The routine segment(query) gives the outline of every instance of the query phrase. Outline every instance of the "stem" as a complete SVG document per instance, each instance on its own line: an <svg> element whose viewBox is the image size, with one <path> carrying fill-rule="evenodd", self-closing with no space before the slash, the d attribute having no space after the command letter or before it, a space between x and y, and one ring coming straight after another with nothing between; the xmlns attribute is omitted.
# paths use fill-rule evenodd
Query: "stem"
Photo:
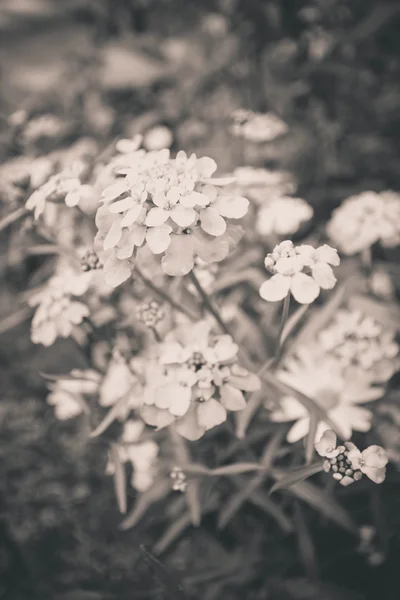
<svg viewBox="0 0 400 600"><path fill-rule="evenodd" d="M162 289L153 284L148 278L146 278L136 265L135 269L137 273L147 287L166 302L174 309L181 312L193 320L197 320L197 315L196 315L190 311L182 304L177 303L174 299L169 296L169 294Z"/></svg>
<svg viewBox="0 0 400 600"><path fill-rule="evenodd" d="M150 329L152 332L157 343L158 341L158 343L162 342L162 339L159 333L155 327L150 327Z"/></svg>
<svg viewBox="0 0 400 600"><path fill-rule="evenodd" d="M370 274L372 266L372 251L371 247L367 247L362 250L361 255L361 261L364 269L367 274Z"/></svg>
<svg viewBox="0 0 400 600"><path fill-rule="evenodd" d="M290 305L290 294L289 292L285 298L284 297L282 311L281 320L278 337L278 342L279 348L280 348L282 340L282 335L288 318Z"/></svg>
<svg viewBox="0 0 400 600"><path fill-rule="evenodd" d="M29 213L29 211L24 207L22 207L15 210L4 217L0 222L0 232L7 228L10 225L16 221Z"/></svg>
<svg viewBox="0 0 400 600"><path fill-rule="evenodd" d="M217 322L223 331L227 334L233 337L228 327L224 321L218 309L214 305L208 295L202 287L195 274L193 270L188 274L193 284L203 301L204 306Z"/></svg>

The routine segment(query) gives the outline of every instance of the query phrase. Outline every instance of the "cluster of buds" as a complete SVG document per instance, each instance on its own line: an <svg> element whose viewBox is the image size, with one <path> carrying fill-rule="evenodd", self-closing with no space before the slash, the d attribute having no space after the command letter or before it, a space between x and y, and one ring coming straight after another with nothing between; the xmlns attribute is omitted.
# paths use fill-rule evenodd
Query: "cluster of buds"
<svg viewBox="0 0 400 600"><path fill-rule="evenodd" d="M102 268L102 264L96 252L92 249L88 249L80 259L81 265L82 270L86 272L87 271L97 270Z"/></svg>
<svg viewBox="0 0 400 600"><path fill-rule="evenodd" d="M263 283L260 289L260 296L268 301L278 301L284 299L290 292L299 303L308 304L314 301L318 296L321 289L332 289L337 281L331 266L338 266L340 261L337 250L327 245L316 248L310 245L294 246L293 242L288 239L275 246L273 253L269 253L265 259L265 266L273 275L270 279Z"/></svg>
<svg viewBox="0 0 400 600"><path fill-rule="evenodd" d="M186 476L182 469L178 466L174 466L170 473L170 477L173 481L172 485L172 489L175 491L185 492L188 484Z"/></svg>
<svg viewBox="0 0 400 600"><path fill-rule="evenodd" d="M370 446L362 452L351 442L345 442L345 444L337 446L337 436L332 430L326 430L315 447L319 455L325 458L323 465L324 471L333 473L333 478L338 481L342 486L347 486L361 479L363 474L367 475L371 480L378 484L384 481L386 474L386 467L388 460L386 452L382 447L375 445Z"/></svg>
<svg viewBox="0 0 400 600"><path fill-rule="evenodd" d="M144 324L147 328L152 329L156 327L159 323L165 316L165 312L163 308L156 300L152 299L152 300L143 302L139 304L136 310L136 316L138 320Z"/></svg>

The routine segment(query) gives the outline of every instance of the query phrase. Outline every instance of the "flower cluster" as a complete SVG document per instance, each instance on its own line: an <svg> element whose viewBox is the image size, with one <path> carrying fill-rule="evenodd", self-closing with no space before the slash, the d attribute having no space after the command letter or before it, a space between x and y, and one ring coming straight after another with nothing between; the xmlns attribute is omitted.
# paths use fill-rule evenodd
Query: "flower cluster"
<svg viewBox="0 0 400 600"><path fill-rule="evenodd" d="M124 463L130 462L132 466L132 473L131 484L133 488L140 492L144 492L152 486L157 472L157 459L159 452L158 444L153 439L141 440L145 426L143 422L138 420L130 419L125 422L123 431L120 441L117 446L118 455L121 462ZM115 465L110 455L106 469L106 473L112 475L115 471Z"/></svg>
<svg viewBox="0 0 400 600"><path fill-rule="evenodd" d="M273 233L283 236L297 232L300 226L311 219L313 215L313 209L304 199L287 196L282 196L273 198L265 203L259 211L257 216L256 227L258 232L263 236L267 236Z"/></svg>
<svg viewBox="0 0 400 600"><path fill-rule="evenodd" d="M67 420L75 417L85 411L86 404L85 397L89 395L93 395L97 393L100 382L100 374L93 370L81 370L75 369L67 376L61 376L55 381L48 384L50 392L47 398L47 403L54 407L56 417L61 420Z"/></svg>
<svg viewBox="0 0 400 600"><path fill-rule="evenodd" d="M158 344L155 360L144 360L142 367L145 384L142 391L142 400L141 415L145 422L159 428L164 427L174 422L177 432L188 439L193 440L199 439L206 431L224 422L227 417L227 411L240 411L247 405L243 392L257 390L260 386L259 378L239 365L237 356L238 347L228 335L212 335L209 322L201 321L193 325L182 325L168 334L165 342Z"/></svg>
<svg viewBox="0 0 400 600"><path fill-rule="evenodd" d="M293 241L287 240L275 246L274 250L265 259L265 265L274 275L261 285L260 292L261 297L268 301L279 301L286 297L290 292L299 303L306 304L312 303L318 296L321 289L332 289L337 282L331 266L339 266L340 260L337 251L326 244L316 249L309 245L294 246ZM306 269L310 274L305 273Z"/></svg>
<svg viewBox="0 0 400 600"><path fill-rule="evenodd" d="M345 376L339 363L322 355L318 345L313 348L299 348L296 356L288 357L276 374L278 379L295 390L312 399L340 429L344 438L349 440L353 430L367 432L371 426L372 414L370 410L358 405L381 398L384 392L383 387L372 387L361 372L349 381ZM287 438L289 442L293 443L306 436L310 428L310 416L308 411L296 396L283 396L280 402L280 408L272 410L271 419L276 422L286 422L295 421L288 433ZM317 438L329 425L321 421L317 428L316 434Z"/></svg>
<svg viewBox="0 0 400 600"><path fill-rule="evenodd" d="M325 471L333 473L333 478L338 481L342 486L347 486L361 479L363 474L379 485L385 480L386 474L386 466L388 462L388 458L386 452L381 446L375 445L370 446L361 452L353 443L347 442L343 445L337 446L337 436L332 430L326 430L319 441L315 445L318 454L326 459L323 466Z"/></svg>
<svg viewBox="0 0 400 600"><path fill-rule="evenodd" d="M335 210L331 219L327 226L327 233L332 241L344 254L349 255L355 254L369 248L378 241L385 247L394 247L400 244L400 194L390 191L376 193L370 191L348 198L340 207Z"/></svg>
<svg viewBox="0 0 400 600"><path fill-rule="evenodd" d="M38 219L44 212L48 202L57 203L64 201L68 207L78 206L82 198L88 197L94 194L91 186L82 184L81 177L86 167L82 161L75 161L71 166L67 167L60 172L52 176L30 195L26 203L26 208L34 212L34 218Z"/></svg>
<svg viewBox="0 0 400 600"><path fill-rule="evenodd" d="M29 304L37 307L31 326L31 338L34 343L40 343L46 346L52 345L58 337L69 337L74 327L82 322L84 318L89 316L89 307L84 303L76 299L86 293L91 282L92 274L88 273L76 272L73 268L60 265L56 273L41 290L30 298Z"/></svg>
<svg viewBox="0 0 400 600"><path fill-rule="evenodd" d="M104 269L106 280L115 287L130 277L137 249L146 245L154 255L162 255L162 268L169 275L185 275L193 268L195 255L207 262L217 262L226 257L230 250L237 242L237 230L227 225L227 219L240 219L247 213L249 202L246 198L221 193L221 186L232 180L211 179L217 167L215 161L209 157L198 158L193 154L189 157L182 151L173 160L168 150L148 152L138 150L126 155L126 167L118 170L121 178L103 191L103 205L97 210L96 223L99 230L96 239L104 259Z"/></svg>
<svg viewBox="0 0 400 600"><path fill-rule="evenodd" d="M276 198L295 193L297 188L297 185L292 175L287 172L262 168L246 167L237 167L233 172L233 176L235 179L235 186L243 192L248 197L256 203L262 205L269 202L270 197Z"/></svg>
<svg viewBox="0 0 400 600"><path fill-rule="evenodd" d="M386 380L390 378L396 367L395 357L399 355L399 346L395 341L392 332L384 330L381 324L369 316L364 315L361 311L355 310L343 309L337 312L331 324L319 333L318 341L324 351L331 353L340 360L343 366L357 365L366 370L381 366L379 371Z"/></svg>
<svg viewBox="0 0 400 600"><path fill-rule="evenodd" d="M172 485L172 489L175 491L185 492L187 487L187 479L185 474L182 469L178 466L174 466L170 473L170 477L173 481Z"/></svg>
<svg viewBox="0 0 400 600"><path fill-rule="evenodd" d="M288 125L273 113L257 113L247 110L241 109L234 112L232 116L233 121L232 128L233 134L242 137L248 141L256 143L263 143L272 141L289 131Z"/></svg>
<svg viewBox="0 0 400 600"><path fill-rule="evenodd" d="M138 320L144 324L147 328L153 328L157 326L160 321L162 321L165 316L165 312L162 307L155 299L143 302L138 305L136 311L136 315Z"/></svg>

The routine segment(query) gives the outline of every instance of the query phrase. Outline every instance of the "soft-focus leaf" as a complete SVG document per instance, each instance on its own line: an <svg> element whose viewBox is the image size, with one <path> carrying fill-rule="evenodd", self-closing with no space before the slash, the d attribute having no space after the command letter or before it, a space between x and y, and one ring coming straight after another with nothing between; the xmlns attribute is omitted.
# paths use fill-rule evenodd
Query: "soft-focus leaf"
<svg viewBox="0 0 400 600"><path fill-rule="evenodd" d="M127 509L126 482L126 478L125 467L121 461L119 452L118 448L115 444L111 444L111 459L115 469L114 474L114 485L117 502L119 510L121 514L125 514Z"/></svg>
<svg viewBox="0 0 400 600"><path fill-rule="evenodd" d="M249 498L250 502L259 508L264 511L275 519L283 531L290 534L293 530L293 525L291 521L285 514L278 504L272 500L269 496L265 491L261 489L257 489Z"/></svg>
<svg viewBox="0 0 400 600"><path fill-rule="evenodd" d="M309 431L307 435L306 442L305 456L307 465L310 465L314 452L315 437L316 435L318 425L320 421L316 413L314 412L310 414L310 422Z"/></svg>
<svg viewBox="0 0 400 600"><path fill-rule="evenodd" d="M287 339L298 324L301 320L304 315L307 311L310 305L301 305L288 319L282 331L281 338L280 342L282 347Z"/></svg>
<svg viewBox="0 0 400 600"><path fill-rule="evenodd" d="M123 409L129 398L129 393L121 397L112 407L108 412L104 418L100 423L90 434L91 438L97 437L103 433L118 417Z"/></svg>
<svg viewBox="0 0 400 600"><path fill-rule="evenodd" d="M236 425L236 434L239 439L244 439L246 434L247 429L250 423L257 412L261 404L262 400L263 392L261 391L257 391L250 395L245 408L239 412L235 415Z"/></svg>
<svg viewBox="0 0 400 600"><path fill-rule="evenodd" d="M143 546L140 547L140 548L147 563L151 566L157 579L164 585L169 598L176 600L187 600L187 597L182 587L174 575L166 569L164 565Z"/></svg>
<svg viewBox="0 0 400 600"><path fill-rule="evenodd" d="M119 526L120 529L125 530L135 526L142 518L153 504L159 501L167 496L171 490L171 486L169 480L163 479L158 481L148 490L140 494L132 510Z"/></svg>
<svg viewBox="0 0 400 600"><path fill-rule="evenodd" d="M323 467L321 462L312 464L292 470L285 475L285 471L282 471L283 475L272 487L270 491L270 494L282 488L287 488L293 485L298 482L303 481L309 477L313 475L322 471Z"/></svg>
<svg viewBox="0 0 400 600"><path fill-rule="evenodd" d="M358 535L358 528L346 511L338 502L315 485L307 481L301 481L290 485L287 491L307 503L329 519L333 521L341 527L350 532ZM273 469L271 472L272 476L279 482L285 477L285 472L279 469Z"/></svg>
<svg viewBox="0 0 400 600"><path fill-rule="evenodd" d="M236 463L238 464L229 465L214 469L209 471L209 475L212 476L235 475L254 471L258 471L263 468L260 464L256 463Z"/></svg>

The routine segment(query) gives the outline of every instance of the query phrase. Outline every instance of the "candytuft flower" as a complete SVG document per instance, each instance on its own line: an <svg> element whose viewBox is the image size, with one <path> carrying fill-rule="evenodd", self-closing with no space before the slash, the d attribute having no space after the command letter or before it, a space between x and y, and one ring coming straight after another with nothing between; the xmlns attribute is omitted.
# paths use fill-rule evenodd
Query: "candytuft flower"
<svg viewBox="0 0 400 600"><path fill-rule="evenodd" d="M372 413L369 409L358 405L377 399L383 395L384 391L383 387L372 387L361 372L357 378L355 373L350 382L346 379L339 363L320 354L319 346L312 349L300 348L295 356L288 358L281 369L276 374L279 380L314 400L326 413L329 418L340 428L345 439L349 439L353 430L366 432L371 428ZM278 422L284 422L295 421L287 436L288 442L293 443L306 436L310 428L310 416L305 407L293 396L284 396L280 402L280 408L272 411L271 420ZM317 428L316 439L329 427L326 423L320 422Z"/></svg>
<svg viewBox="0 0 400 600"><path fill-rule="evenodd" d="M400 244L400 194L390 191L378 193L369 191L349 198L338 208L334 212L331 219L328 223L326 230L331 240L344 254L349 255L355 254L367 249L378 241L385 247L394 247Z"/></svg>
<svg viewBox="0 0 400 600"><path fill-rule="evenodd" d="M273 198L265 202L259 211L257 216L256 227L259 233L266 236L275 233L278 235L287 235L295 233L302 224L310 220L313 215L313 209L304 199L285 196Z"/></svg>
<svg viewBox="0 0 400 600"><path fill-rule="evenodd" d="M50 392L47 398L47 402L54 407L56 417L61 420L68 420L80 414L84 411L85 401L85 396L95 394L98 390L100 379L100 374L93 370L83 370L73 369L68 377L64 377L60 376L56 381L48 384Z"/></svg>
<svg viewBox="0 0 400 600"><path fill-rule="evenodd" d="M232 114L233 123L232 128L233 134L242 137L251 142L260 143L270 142L281 136L289 131L288 125L273 113L257 113L247 110L239 109Z"/></svg>
<svg viewBox="0 0 400 600"><path fill-rule="evenodd" d="M185 275L193 268L195 257L199 256L204 262L216 262L224 259L237 241L237 231L227 223L227 219L239 219L247 212L249 201L239 196L223 194L220 188L226 181L211 179L218 165L209 157L198 158L193 154L189 157L182 151L172 160L168 149L158 151L146 152L138 150L125 154L126 166L121 169L123 163L119 160L119 171L124 177L118 179L103 192L103 205L97 210L96 223L99 231L96 237L96 249L104 263L104 271L107 282L114 287L128 279L134 267L135 257L140 248L147 246L153 254L162 255L162 268L168 275Z"/></svg>
<svg viewBox="0 0 400 600"><path fill-rule="evenodd" d="M337 446L337 438L335 433L330 430L326 430L323 434L319 441L315 443L315 447L319 455L326 458L323 465L325 472L333 472L333 478L337 480L342 486L347 486L360 479L364 473L373 481L378 484L384 481L386 474L386 466L388 462L387 452L381 447L376 445L370 446L362 452L352 442L347 442L343 445Z"/></svg>
<svg viewBox="0 0 400 600"><path fill-rule="evenodd" d="M175 421L176 430L183 436L191 440L199 439L206 431L226 421L228 411L242 410L246 404L243 392L259 389L260 385L259 378L239 365L237 356L238 348L229 335L212 335L209 321L201 321L193 325L182 325L168 335L165 342L158 345L155 360L145 362L144 369L145 382L141 412L142 417L148 424L161 428Z"/></svg>
<svg viewBox="0 0 400 600"><path fill-rule="evenodd" d="M286 297L290 292L299 303L308 304L314 301L318 296L321 289L331 289L335 286L336 280L331 266L339 266L340 259L336 250L326 244L316 249L309 245L294 246L293 242L286 240L275 246L274 251L266 256L265 265L273 274L271 278L261 285L260 292L261 297L268 301L279 301ZM308 271L308 274L303 271Z"/></svg>

